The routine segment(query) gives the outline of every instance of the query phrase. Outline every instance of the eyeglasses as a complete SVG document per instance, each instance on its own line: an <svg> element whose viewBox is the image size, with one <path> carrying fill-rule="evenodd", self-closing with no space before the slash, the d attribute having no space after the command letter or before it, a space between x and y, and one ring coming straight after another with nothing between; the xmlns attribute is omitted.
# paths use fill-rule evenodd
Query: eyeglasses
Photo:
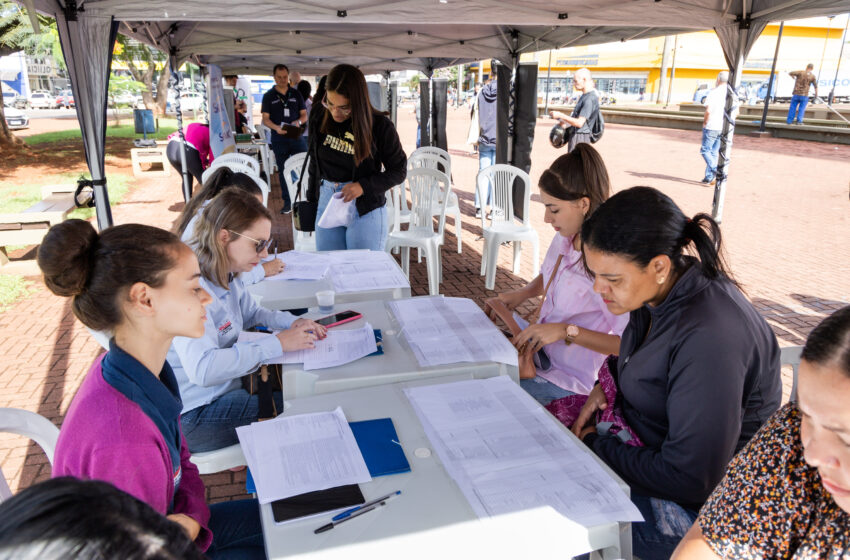
<svg viewBox="0 0 850 560"><path fill-rule="evenodd" d="M325 108L332 112L339 112L342 116L347 116L351 114L352 110L350 105L344 106L335 106L331 104L328 100L327 95L323 99L322 104Z"/></svg>
<svg viewBox="0 0 850 560"><path fill-rule="evenodd" d="M260 254L270 246L273 241L272 239L266 240L258 240L238 232L233 231L228 229L227 231L233 234L250 240L256 243L255 248L257 254Z"/></svg>

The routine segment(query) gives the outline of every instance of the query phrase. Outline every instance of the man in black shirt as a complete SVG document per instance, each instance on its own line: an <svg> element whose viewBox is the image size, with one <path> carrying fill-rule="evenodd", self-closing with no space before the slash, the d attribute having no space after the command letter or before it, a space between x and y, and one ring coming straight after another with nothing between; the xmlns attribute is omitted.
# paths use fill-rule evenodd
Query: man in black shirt
<svg viewBox="0 0 850 560"><path fill-rule="evenodd" d="M575 132L570 138L567 151L572 151L575 146L580 143L591 143L591 132L595 123L599 117L599 96L594 86L590 71L586 68L580 68L574 76L574 88L582 93L571 115L556 111L550 111L550 116L556 119L565 127L575 127Z"/></svg>
<svg viewBox="0 0 850 560"><path fill-rule="evenodd" d="M261 107L262 117L262 123L271 130L271 145L278 168L279 178L284 206L280 213L285 214L291 212L291 202L283 172L285 161L292 155L307 151L307 144L302 136L285 136L283 125L302 127L307 123L307 113L305 104L303 99L296 89L289 86L289 71L286 65L276 64L273 70L273 74L276 85L264 94Z"/></svg>

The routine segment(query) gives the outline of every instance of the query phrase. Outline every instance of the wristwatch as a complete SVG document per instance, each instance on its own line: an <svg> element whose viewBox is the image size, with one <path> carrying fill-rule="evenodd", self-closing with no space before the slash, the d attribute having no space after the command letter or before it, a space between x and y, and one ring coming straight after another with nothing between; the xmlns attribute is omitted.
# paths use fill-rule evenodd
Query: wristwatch
<svg viewBox="0 0 850 560"><path fill-rule="evenodd" d="M566 333L565 342L567 345L572 344L574 340L580 333L579 327L573 324L568 324L566 328Z"/></svg>

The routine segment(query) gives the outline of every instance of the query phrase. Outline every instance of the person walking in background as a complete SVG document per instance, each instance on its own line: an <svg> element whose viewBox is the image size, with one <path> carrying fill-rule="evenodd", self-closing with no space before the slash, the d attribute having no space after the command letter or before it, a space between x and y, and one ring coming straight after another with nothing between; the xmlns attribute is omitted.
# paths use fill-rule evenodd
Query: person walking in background
<svg viewBox="0 0 850 560"><path fill-rule="evenodd" d="M326 78L322 120L311 134L310 173L306 199L317 202L316 244L318 250L366 249L384 251L388 232L386 192L405 180L407 159L393 123L383 114L371 105L365 78L360 70L350 65L342 64L333 68ZM354 201L355 210L353 220L346 226L328 228L318 227L318 221L335 193L341 193L344 202Z"/></svg>
<svg viewBox="0 0 850 560"><path fill-rule="evenodd" d="M481 90L477 98L478 125L479 133L478 137L479 171L496 163L497 109L497 81L493 79L488 81ZM481 217L482 207L490 204L492 189L492 185L488 185L485 201L481 199L476 187L474 203L476 219Z"/></svg>
<svg viewBox="0 0 850 560"><path fill-rule="evenodd" d="M310 83L306 80L301 80L296 87L297 90L304 100L308 121L309 123L309 117L311 113L313 103L313 99L311 95L312 87ZM306 126L303 137L308 144L307 138L308 136L309 130Z"/></svg>
<svg viewBox="0 0 850 560"><path fill-rule="evenodd" d="M271 129L271 146L278 169L278 176L284 205L280 214L288 214L291 210L291 203L284 175L284 163L290 156L307 151L306 141L300 134L288 133L284 130L283 125L291 125L301 127L307 123L307 115L306 106L303 99L296 89L289 86L289 71L287 66L283 64L276 64L273 69L275 86L264 94L261 108L263 125Z"/></svg>
<svg viewBox="0 0 850 560"><path fill-rule="evenodd" d="M704 177L701 182L705 184L714 185L716 181L717 166L726 105L727 89L729 74L726 70L717 75L716 87L709 92L705 101L705 110L700 153L705 161L706 165ZM739 104L737 96L733 94L733 106L730 118L733 125L739 109Z"/></svg>
<svg viewBox="0 0 850 560"><path fill-rule="evenodd" d="M573 87L581 94L570 116L560 111L550 111L550 116L558 120L561 125L566 127L570 126L576 129L570 137L568 145L568 151L572 151L578 143L592 143L591 134L597 121L600 117L600 101L599 94L595 89L590 71L586 68L581 68L575 73Z"/></svg>
<svg viewBox="0 0 850 560"><path fill-rule="evenodd" d="M809 96L810 86L814 85L814 96L818 96L817 78L812 71L814 67L812 63L808 63L805 71L795 71L789 72L789 75L796 79L786 121L787 124L802 124L804 119L806 107L809 101Z"/></svg>

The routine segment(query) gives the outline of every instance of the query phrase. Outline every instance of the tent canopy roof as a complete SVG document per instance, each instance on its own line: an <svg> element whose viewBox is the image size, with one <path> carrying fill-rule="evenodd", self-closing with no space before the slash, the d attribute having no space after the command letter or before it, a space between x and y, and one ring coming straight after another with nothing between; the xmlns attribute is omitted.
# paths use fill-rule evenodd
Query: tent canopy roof
<svg viewBox="0 0 850 560"><path fill-rule="evenodd" d="M313 68L318 74L343 61L360 66L366 72L408 69L427 70L491 57L507 61L516 53L665 35L730 26L741 20L768 21L836 14L850 10L850 0L555 0L525 0L519 3L500 0L349 0L332 6L322 1L266 0L246 0L237 4L214 0L76 0L82 15L90 17L113 17L122 23L120 31L175 55L180 59L195 58L198 62L218 64L225 73L267 73L279 61L300 69ZM44 13L54 13L70 0L21 0Z"/></svg>

